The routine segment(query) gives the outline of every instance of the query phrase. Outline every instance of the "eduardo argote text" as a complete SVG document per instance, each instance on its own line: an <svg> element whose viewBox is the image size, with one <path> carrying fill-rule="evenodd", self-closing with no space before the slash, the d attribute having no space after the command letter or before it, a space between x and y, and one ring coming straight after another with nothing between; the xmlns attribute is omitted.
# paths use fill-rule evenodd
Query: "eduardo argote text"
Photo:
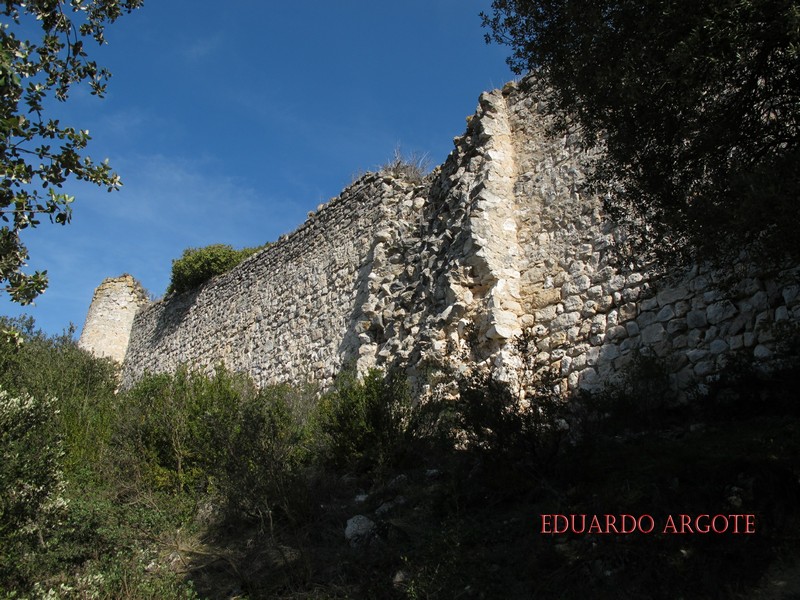
<svg viewBox="0 0 800 600"><path fill-rule="evenodd" d="M541 514L541 534L651 534L655 533L668 534L755 534L755 514L700 514L696 515L682 514L668 515L662 518L656 518L648 514L635 516L628 514Z"/></svg>

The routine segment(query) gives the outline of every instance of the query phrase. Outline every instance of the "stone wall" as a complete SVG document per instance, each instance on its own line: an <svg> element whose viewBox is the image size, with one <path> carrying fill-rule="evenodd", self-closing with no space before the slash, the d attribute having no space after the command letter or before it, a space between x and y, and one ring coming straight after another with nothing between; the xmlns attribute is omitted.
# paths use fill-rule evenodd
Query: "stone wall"
<svg viewBox="0 0 800 600"><path fill-rule="evenodd" d="M310 381L328 385L343 366L353 364L362 371L372 366L402 368L420 385L435 372L489 372L512 385L522 386L532 373L550 369L561 375L563 391L596 387L623 370L640 351L659 357L672 372L674 385L685 389L719 370L732 351L745 351L761 359L773 352L775 322L800 319L797 270L769 274L753 266L738 265L738 285L725 295L714 286L724 275L699 267L660 281L646 273L626 273L618 269L614 251L614 228L603 217L599 199L581 195L582 173L595 154L574 134L552 139L546 132L550 117L524 81L481 96L478 108L446 162L421 183L381 174L367 175L317 211L300 228L197 291L164 299L137 313L124 366L124 385L129 385L144 373L170 370L185 362L210 370L217 362L250 374L258 384ZM520 337L526 339L526 351L521 353Z"/></svg>
<svg viewBox="0 0 800 600"><path fill-rule="evenodd" d="M196 291L167 298L142 310L137 316L124 368L123 385L128 385L144 373L173 369L184 362L211 368L217 364L248 372L259 386L274 382L296 382L305 380L327 384L343 366L352 362L363 368L364 333L360 306L365 302L374 267L381 265L380 250L382 241L394 236L404 214L413 211L418 187L387 177L367 175L345 190L340 196L320 208L297 231L278 240L224 275L216 277Z"/></svg>
<svg viewBox="0 0 800 600"><path fill-rule="evenodd" d="M100 357L109 357L120 364L125 357L134 317L138 310L149 303L147 292L142 287L131 275L126 274L116 278L108 278L96 289L78 344L82 348Z"/></svg>

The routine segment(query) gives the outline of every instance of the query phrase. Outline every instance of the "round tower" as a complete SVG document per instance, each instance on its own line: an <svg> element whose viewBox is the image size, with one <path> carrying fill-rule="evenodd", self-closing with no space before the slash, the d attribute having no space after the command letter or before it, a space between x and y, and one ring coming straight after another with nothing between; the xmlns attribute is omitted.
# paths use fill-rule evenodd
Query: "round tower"
<svg viewBox="0 0 800 600"><path fill-rule="evenodd" d="M108 357L119 363L124 361L134 317L138 310L149 303L148 293L135 278L127 273L119 277L106 279L96 288L78 344L82 348L99 357Z"/></svg>

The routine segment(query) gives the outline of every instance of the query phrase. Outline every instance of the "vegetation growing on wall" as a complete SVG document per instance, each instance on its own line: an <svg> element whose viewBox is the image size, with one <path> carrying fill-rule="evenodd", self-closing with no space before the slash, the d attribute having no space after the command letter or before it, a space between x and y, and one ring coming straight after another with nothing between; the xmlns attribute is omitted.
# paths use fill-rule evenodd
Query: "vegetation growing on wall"
<svg viewBox="0 0 800 600"><path fill-rule="evenodd" d="M212 278L228 271L269 244L237 250L226 244L214 244L201 248L189 248L185 250L180 258L173 260L170 284L167 289L167 293L181 293L195 289Z"/></svg>
<svg viewBox="0 0 800 600"><path fill-rule="evenodd" d="M379 172L393 177L400 178L413 183L421 183L431 170L430 165L430 159L427 154L422 154L414 152L405 155L400 148L396 148L391 159L379 167Z"/></svg>

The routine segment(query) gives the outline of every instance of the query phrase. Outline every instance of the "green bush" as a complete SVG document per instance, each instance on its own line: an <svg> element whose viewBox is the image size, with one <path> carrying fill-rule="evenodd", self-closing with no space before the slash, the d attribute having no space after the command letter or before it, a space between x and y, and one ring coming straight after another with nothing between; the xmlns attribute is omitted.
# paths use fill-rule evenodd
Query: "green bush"
<svg viewBox="0 0 800 600"><path fill-rule="evenodd" d="M227 272L247 258L268 245L253 247L236 250L231 246L226 244L215 244L200 248L190 248L185 250L180 258L173 260L170 284L167 289L167 293L181 293L195 289L208 281L213 277Z"/></svg>
<svg viewBox="0 0 800 600"><path fill-rule="evenodd" d="M61 441L54 427L55 401L38 399L25 394L14 396L0 388L0 583L20 581L36 561L35 552L47 548L48 539L65 513L67 503L63 496L65 485L59 462L63 453Z"/></svg>
<svg viewBox="0 0 800 600"><path fill-rule="evenodd" d="M114 393L117 386L117 365L107 359L99 359L79 348L73 337L74 331L72 327L58 336L48 336L36 329L32 318L24 317L13 319L0 317L0 329L19 332L19 337L0 336L0 386L14 394L27 394L36 398L56 397L54 420L63 438L65 454L64 465L69 474L96 461L103 445L108 439L114 412Z"/></svg>
<svg viewBox="0 0 800 600"><path fill-rule="evenodd" d="M262 524L271 523L276 511L295 521L305 513L307 503L301 478L302 469L308 463L307 432L303 418L304 408L309 399L289 386L273 386L243 397L230 415L217 414L209 423L210 447L214 449L213 459L208 462L208 470L215 489L224 502L227 517L255 518ZM225 427L220 421L229 421Z"/></svg>
<svg viewBox="0 0 800 600"><path fill-rule="evenodd" d="M322 462L334 467L365 471L380 470L395 463L399 458L408 429L410 406L410 400L405 382L394 376L384 376L380 371L372 370L360 382L354 372L346 371L339 376L336 386L320 400L315 418L315 436Z"/></svg>
<svg viewBox="0 0 800 600"><path fill-rule="evenodd" d="M241 398L255 392L249 380L219 368L212 377L180 368L176 373L153 375L144 378L120 398L114 438L114 443L121 460L127 461L126 469L133 469L148 487L180 493L206 488L208 484L208 466L220 460L223 452L220 437L235 429Z"/></svg>
<svg viewBox="0 0 800 600"><path fill-rule="evenodd" d="M302 494L298 494L298 475L308 456L306 449L303 407L307 400L301 392L287 386L270 387L258 392L246 376L232 374L220 366L212 376L180 369L174 374L163 374L146 377L120 399L120 413L114 440L122 472L137 474L140 487L181 495L192 505L203 495L210 492L229 518L255 518L265 523L277 510L289 516L302 512Z"/></svg>

